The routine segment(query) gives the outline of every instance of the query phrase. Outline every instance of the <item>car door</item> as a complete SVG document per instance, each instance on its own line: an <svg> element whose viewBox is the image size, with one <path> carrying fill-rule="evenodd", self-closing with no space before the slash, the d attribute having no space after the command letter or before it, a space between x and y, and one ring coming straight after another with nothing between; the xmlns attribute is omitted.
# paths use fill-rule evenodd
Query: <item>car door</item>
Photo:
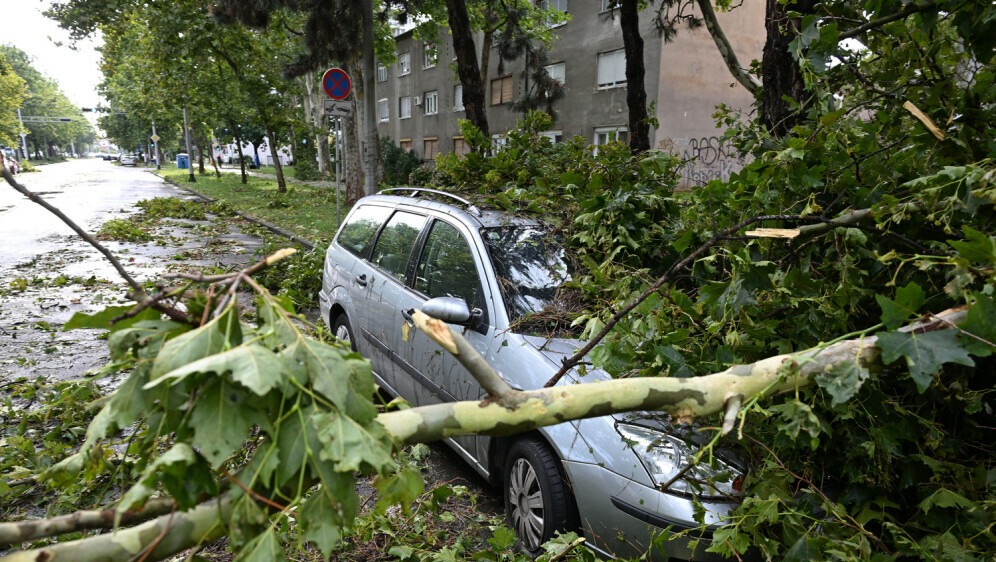
<svg viewBox="0 0 996 562"><path fill-rule="evenodd" d="M374 270L367 263L377 235L393 212L393 207L370 204L365 204L357 207L348 215L329 254L328 272L329 290L342 287L348 295L347 318L353 330L356 347L362 355L372 359L374 349L369 341L361 336L364 330L368 330L368 317L366 303L370 300L372 287L369 282ZM374 371L380 375L380 370L375 366Z"/></svg>
<svg viewBox="0 0 996 562"><path fill-rule="evenodd" d="M410 400L414 383L408 377L398 377L396 363L398 355L395 333L400 329L395 321L399 298L408 280L407 274L415 243L428 220L426 216L404 210L396 210L378 234L369 259L356 269L353 273L361 273L366 276L368 294L363 301L364 310L361 314L364 326L360 336L368 341L373 349L370 358L374 368L388 385L393 393Z"/></svg>
<svg viewBox="0 0 996 562"><path fill-rule="evenodd" d="M486 357L490 343L494 338L494 329L490 324L492 305L482 288L483 256L479 248L470 244L468 236L453 224L442 219L434 219L420 246L420 253L413 268L414 280L397 300L398 306L395 322L400 329L396 331L397 345L402 351L399 376L407 375L415 381L413 403L418 406L447 402L480 399L483 391L478 383L454 357L414 327L410 320L410 311L420 308L428 299L446 296L463 298L471 310L476 310L477 320L471 327L452 326L480 353ZM454 439L460 454L470 462L477 464L477 436L462 436Z"/></svg>

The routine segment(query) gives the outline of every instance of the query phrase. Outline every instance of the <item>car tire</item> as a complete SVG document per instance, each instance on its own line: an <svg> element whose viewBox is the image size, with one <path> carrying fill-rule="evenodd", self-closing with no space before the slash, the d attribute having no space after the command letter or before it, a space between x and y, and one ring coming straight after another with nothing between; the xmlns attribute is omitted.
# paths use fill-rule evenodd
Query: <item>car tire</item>
<svg viewBox="0 0 996 562"><path fill-rule="evenodd" d="M347 317L344 312L336 317L333 326L332 333L336 338L345 343L348 343L350 350L355 351L357 350L355 340Z"/></svg>
<svg viewBox="0 0 996 562"><path fill-rule="evenodd" d="M536 438L525 438L517 441L511 446L505 466L504 497L507 524L518 534L520 547L534 558L542 553L541 545L551 539L557 531L565 532L577 529L577 519L572 490L560 471L559 460L546 444Z"/></svg>

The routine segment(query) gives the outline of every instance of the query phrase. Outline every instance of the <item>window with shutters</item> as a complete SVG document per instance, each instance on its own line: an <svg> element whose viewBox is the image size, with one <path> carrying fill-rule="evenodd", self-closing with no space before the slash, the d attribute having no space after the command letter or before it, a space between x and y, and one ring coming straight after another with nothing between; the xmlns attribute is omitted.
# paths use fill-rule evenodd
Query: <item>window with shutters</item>
<svg viewBox="0 0 996 562"><path fill-rule="evenodd" d="M611 142L615 142L628 143L628 129L624 126L617 126L613 127L602 127L594 129L594 143L595 147L594 152L597 156L599 147L607 144Z"/></svg>
<svg viewBox="0 0 996 562"><path fill-rule="evenodd" d="M436 45L428 43L423 46L423 69L431 68L436 66L438 55Z"/></svg>
<svg viewBox="0 0 996 562"><path fill-rule="evenodd" d="M407 75L411 73L411 54L412 53L408 52L398 54L399 76Z"/></svg>
<svg viewBox="0 0 996 562"><path fill-rule="evenodd" d="M550 131L540 132L539 135L551 139L555 143L559 143L563 142L563 130L557 130L555 131Z"/></svg>
<svg viewBox="0 0 996 562"><path fill-rule="evenodd" d="M626 63L625 53L624 48L612 51L599 53L597 57L597 88L602 89L624 86L626 83L626 77L625 73Z"/></svg>
<svg viewBox="0 0 996 562"><path fill-rule="evenodd" d="M378 64L377 71L377 82L386 82L387 78L388 71L386 66L382 64Z"/></svg>
<svg viewBox="0 0 996 562"><path fill-rule="evenodd" d="M547 11L554 11L566 14L568 10L568 0L543 0L539 5L542 10ZM566 18L561 17L547 23L547 27L552 28L559 27L566 23Z"/></svg>
<svg viewBox="0 0 996 562"><path fill-rule="evenodd" d="M498 105L512 102L513 86L511 74L501 77L491 79L491 101L492 105Z"/></svg>
<svg viewBox="0 0 996 562"><path fill-rule="evenodd" d="M438 114L438 90L424 93L424 115L433 115Z"/></svg>
<svg viewBox="0 0 996 562"><path fill-rule="evenodd" d="M453 137L454 148L453 152L459 156L467 155L470 151L469 145L466 141L463 136Z"/></svg>
<svg viewBox="0 0 996 562"><path fill-rule="evenodd" d="M385 122L389 121L389 102L387 98L383 98L378 101L378 116L380 122Z"/></svg>
<svg viewBox="0 0 996 562"><path fill-rule="evenodd" d="M438 138L425 138L424 141L424 158L427 160L434 160L437 155L438 155L439 151Z"/></svg>
<svg viewBox="0 0 996 562"><path fill-rule="evenodd" d="M399 98L399 119L406 119L411 117L411 112L412 102L411 97L406 97Z"/></svg>
<svg viewBox="0 0 996 562"><path fill-rule="evenodd" d="M399 139L399 148L406 152L410 152L412 149L412 143L411 139Z"/></svg>
<svg viewBox="0 0 996 562"><path fill-rule="evenodd" d="M545 69L552 79L563 85L566 84L566 66L564 62L554 63L556 64L547 65Z"/></svg>

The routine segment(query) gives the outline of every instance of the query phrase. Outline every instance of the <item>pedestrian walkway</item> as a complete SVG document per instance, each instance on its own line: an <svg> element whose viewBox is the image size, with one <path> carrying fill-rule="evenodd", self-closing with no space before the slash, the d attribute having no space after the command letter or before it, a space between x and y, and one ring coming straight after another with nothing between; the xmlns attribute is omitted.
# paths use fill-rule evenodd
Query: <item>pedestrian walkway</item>
<svg viewBox="0 0 996 562"><path fill-rule="evenodd" d="M307 185L322 189L333 189L335 184L335 179L309 181L301 180L294 178L288 174L284 174L284 178L286 182L290 183ZM252 176L277 181L276 175L272 174L258 172L257 170L251 170L247 169L246 173ZM240 168L235 166L220 166L219 169L224 173L240 173ZM343 184L342 189L346 187Z"/></svg>

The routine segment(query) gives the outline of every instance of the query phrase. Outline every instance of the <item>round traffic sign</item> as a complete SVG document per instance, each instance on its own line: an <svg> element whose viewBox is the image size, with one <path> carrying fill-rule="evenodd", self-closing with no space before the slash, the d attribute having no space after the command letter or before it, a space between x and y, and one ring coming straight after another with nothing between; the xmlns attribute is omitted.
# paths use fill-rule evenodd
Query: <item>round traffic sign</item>
<svg viewBox="0 0 996 562"><path fill-rule="evenodd" d="M346 98L351 90L351 83L348 75L342 69L336 68L331 68L324 73L322 81L323 88L329 97L336 100L340 100Z"/></svg>

